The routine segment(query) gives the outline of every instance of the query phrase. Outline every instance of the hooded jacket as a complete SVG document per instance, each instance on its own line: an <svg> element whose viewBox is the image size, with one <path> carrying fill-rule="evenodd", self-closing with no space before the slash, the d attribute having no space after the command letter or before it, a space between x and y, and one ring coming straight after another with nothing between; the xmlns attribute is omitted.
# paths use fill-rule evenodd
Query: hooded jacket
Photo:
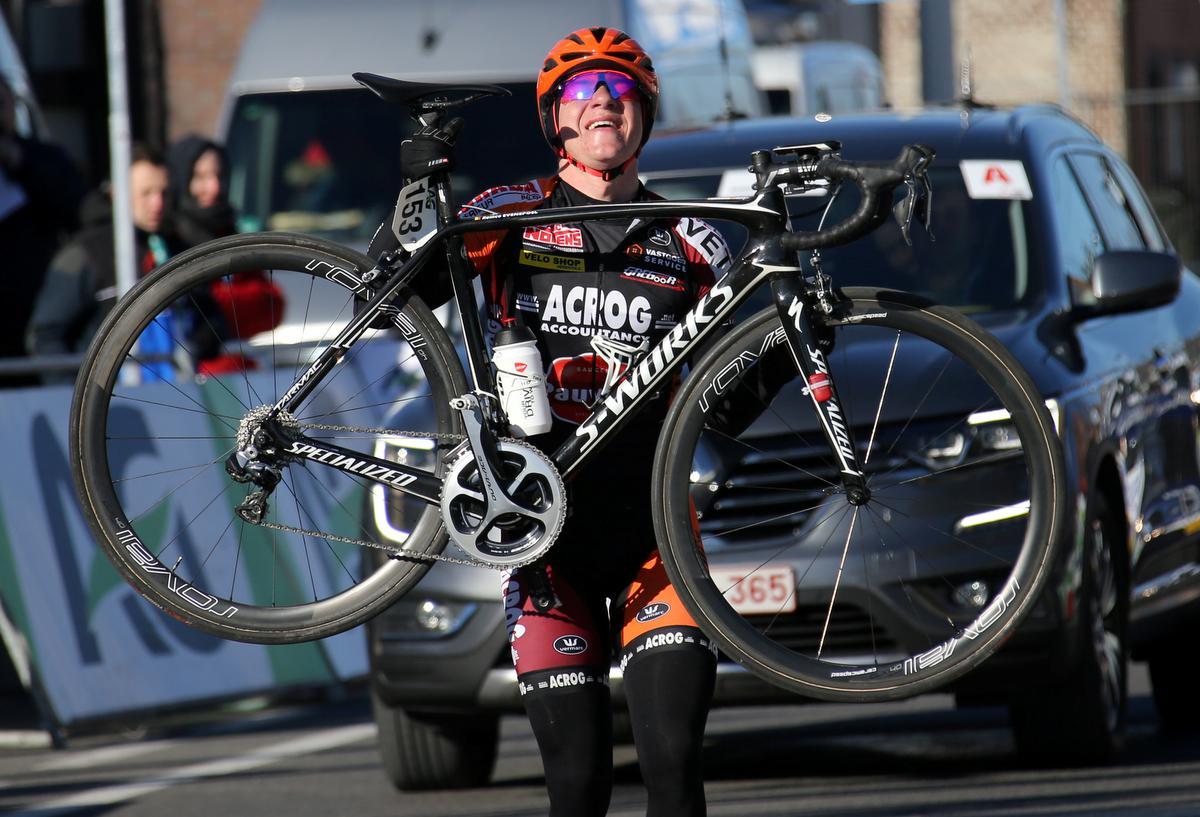
<svg viewBox="0 0 1200 817"><path fill-rule="evenodd" d="M227 197L228 183L228 165L224 149L211 139L189 134L171 145L167 155L168 185L164 231L179 249L189 249L205 242L237 233L236 214ZM237 338L246 338L277 327L284 318L284 298L278 286L260 271L238 273L229 280L211 288L211 297L220 308L230 335ZM216 204L203 208L190 193L190 186L197 161L209 149L218 153L220 165L220 193ZM246 363L239 355L226 360L209 362L205 369L211 373L219 373Z"/></svg>

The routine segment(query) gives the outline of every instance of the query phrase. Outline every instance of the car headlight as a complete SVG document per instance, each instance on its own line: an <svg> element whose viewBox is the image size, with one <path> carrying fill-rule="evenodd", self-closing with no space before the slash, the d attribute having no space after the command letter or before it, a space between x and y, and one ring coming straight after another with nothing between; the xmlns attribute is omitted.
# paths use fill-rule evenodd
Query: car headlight
<svg viewBox="0 0 1200 817"><path fill-rule="evenodd" d="M428 505L423 501L414 499L377 483L371 486L371 506L375 529L384 540L400 545L406 541L416 520ZM376 444L373 456L413 467L433 470L437 440L430 438L395 436L382 438Z"/></svg>
<svg viewBox="0 0 1200 817"><path fill-rule="evenodd" d="M383 639L412 640L423 640L447 638L460 631L480 606L473 602L460 602L429 598L401 598L383 615L378 618L379 636Z"/></svg>
<svg viewBox="0 0 1200 817"><path fill-rule="evenodd" d="M1004 408L974 412L966 418L967 431L954 430L940 435L921 446L920 455L929 467L940 468L961 463L968 459L1021 450L1021 441L1008 410ZM1057 400L1049 399L1045 401L1057 433L1059 432L1061 411Z"/></svg>

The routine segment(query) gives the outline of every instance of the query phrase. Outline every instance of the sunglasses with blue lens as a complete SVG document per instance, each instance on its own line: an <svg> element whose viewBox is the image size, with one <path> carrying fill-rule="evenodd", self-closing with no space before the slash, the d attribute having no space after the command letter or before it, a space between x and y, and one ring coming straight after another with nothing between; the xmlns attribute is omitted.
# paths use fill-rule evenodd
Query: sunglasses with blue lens
<svg viewBox="0 0 1200 817"><path fill-rule="evenodd" d="M614 99L640 100L636 81L626 74L609 70L590 70L573 75L562 83L560 97L563 102L583 101L590 100L601 86L605 87L609 95Z"/></svg>

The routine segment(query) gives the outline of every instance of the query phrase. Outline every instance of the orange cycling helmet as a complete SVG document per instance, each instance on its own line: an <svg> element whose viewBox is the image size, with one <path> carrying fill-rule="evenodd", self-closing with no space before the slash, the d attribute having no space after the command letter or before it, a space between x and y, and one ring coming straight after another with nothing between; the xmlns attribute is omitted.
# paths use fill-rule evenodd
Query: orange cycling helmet
<svg viewBox="0 0 1200 817"><path fill-rule="evenodd" d="M580 29L568 35L555 44L547 55L539 74L536 91L539 114L544 136L560 157L567 158L558 134L557 107L559 86L571 75L587 69L606 67L626 73L635 80L643 100L643 129L639 151L648 138L654 122L659 92L657 77L649 56L639 44L627 34L617 29L602 26Z"/></svg>

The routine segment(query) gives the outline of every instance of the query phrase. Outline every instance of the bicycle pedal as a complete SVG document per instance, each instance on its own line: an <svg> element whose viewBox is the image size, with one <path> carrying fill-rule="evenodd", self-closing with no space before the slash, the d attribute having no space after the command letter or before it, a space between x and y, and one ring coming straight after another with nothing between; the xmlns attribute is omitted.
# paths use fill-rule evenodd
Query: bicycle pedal
<svg viewBox="0 0 1200 817"><path fill-rule="evenodd" d="M556 609L561 606L561 602L551 589L547 588L542 591L536 591L531 594L531 599L536 609L540 612L546 612L552 609Z"/></svg>

